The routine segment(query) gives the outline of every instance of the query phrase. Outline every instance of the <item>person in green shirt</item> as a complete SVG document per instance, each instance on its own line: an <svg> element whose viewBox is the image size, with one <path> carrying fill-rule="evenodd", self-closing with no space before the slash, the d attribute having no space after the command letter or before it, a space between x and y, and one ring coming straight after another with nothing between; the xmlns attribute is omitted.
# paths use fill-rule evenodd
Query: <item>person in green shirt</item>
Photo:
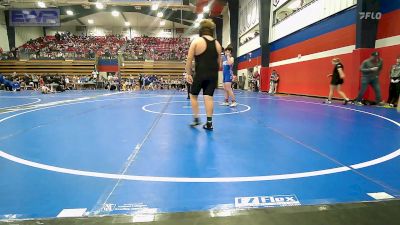
<svg viewBox="0 0 400 225"><path fill-rule="evenodd" d="M374 51L371 55L371 57L363 61L363 62L360 69L362 73L361 82L361 88L355 102L356 105L361 106L363 105L361 101L367 89L368 85L371 85L374 90L376 98L376 103L380 106L384 106L385 104L386 103L382 102L381 91L379 81L379 76L381 69L382 71L383 64L383 60L379 57L379 53Z"/></svg>

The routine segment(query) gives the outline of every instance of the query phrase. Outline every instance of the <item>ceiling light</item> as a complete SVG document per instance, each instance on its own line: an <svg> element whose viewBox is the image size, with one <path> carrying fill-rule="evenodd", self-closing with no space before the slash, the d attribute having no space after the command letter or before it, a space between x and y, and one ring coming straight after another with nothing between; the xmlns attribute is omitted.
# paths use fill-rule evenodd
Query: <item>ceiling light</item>
<svg viewBox="0 0 400 225"><path fill-rule="evenodd" d="M155 11L158 10L159 6L156 4L155 4L151 6L151 10Z"/></svg>
<svg viewBox="0 0 400 225"><path fill-rule="evenodd" d="M125 26L130 26L130 22L125 22Z"/></svg>
<svg viewBox="0 0 400 225"><path fill-rule="evenodd" d="M96 2L96 8L99 9L104 9L104 5L102 3L98 2Z"/></svg>
<svg viewBox="0 0 400 225"><path fill-rule="evenodd" d="M92 19L88 19L88 23L91 24L95 23L94 22L94 20Z"/></svg>
<svg viewBox="0 0 400 225"><path fill-rule="evenodd" d="M208 5L204 7L203 10L204 13L208 13L210 11L210 7Z"/></svg>
<svg viewBox="0 0 400 225"><path fill-rule="evenodd" d="M46 8L46 4L42 1L38 1L37 4L40 8Z"/></svg>
<svg viewBox="0 0 400 225"><path fill-rule="evenodd" d="M165 21L161 21L160 24L160 26L165 26L166 22Z"/></svg>
<svg viewBox="0 0 400 225"><path fill-rule="evenodd" d="M204 16L203 14L198 14L197 20L201 20L205 17Z"/></svg>
<svg viewBox="0 0 400 225"><path fill-rule="evenodd" d="M161 17L159 18L163 17L163 12L158 12L157 15L157 17Z"/></svg>
<svg viewBox="0 0 400 225"><path fill-rule="evenodd" d="M72 10L68 10L67 9L66 14L71 16L75 14L74 13Z"/></svg>
<svg viewBox="0 0 400 225"><path fill-rule="evenodd" d="M117 17L120 15L120 12L115 10L112 11L112 16Z"/></svg>

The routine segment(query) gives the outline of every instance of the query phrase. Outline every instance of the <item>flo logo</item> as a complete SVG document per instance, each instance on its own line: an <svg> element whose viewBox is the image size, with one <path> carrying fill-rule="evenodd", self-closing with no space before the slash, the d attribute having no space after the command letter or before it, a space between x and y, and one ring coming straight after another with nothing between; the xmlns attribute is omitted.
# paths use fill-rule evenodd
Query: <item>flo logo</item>
<svg viewBox="0 0 400 225"><path fill-rule="evenodd" d="M298 199L295 195L278 195L276 196L266 196L244 197L239 197L235 198L235 207L239 208L252 207L268 207L289 206L296 206L301 205L300 201Z"/></svg>
<svg viewBox="0 0 400 225"><path fill-rule="evenodd" d="M114 211L116 204L103 204L102 211L109 212Z"/></svg>
<svg viewBox="0 0 400 225"><path fill-rule="evenodd" d="M381 19L382 15L382 13L380 12L360 12L360 19L362 20L366 19L364 20L370 19L377 20Z"/></svg>

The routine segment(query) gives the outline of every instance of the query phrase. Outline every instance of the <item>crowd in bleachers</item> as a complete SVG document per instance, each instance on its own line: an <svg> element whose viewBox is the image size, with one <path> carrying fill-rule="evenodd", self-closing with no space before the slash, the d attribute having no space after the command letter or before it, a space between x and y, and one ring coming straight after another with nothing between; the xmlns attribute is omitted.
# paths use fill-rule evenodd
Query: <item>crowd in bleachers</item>
<svg viewBox="0 0 400 225"><path fill-rule="evenodd" d="M18 59L19 54L18 53L18 49L16 48L12 48L11 50L7 52L5 51L1 51L0 54L0 60L11 60Z"/></svg>
<svg viewBox="0 0 400 225"><path fill-rule="evenodd" d="M126 46L124 58L128 60L156 60L154 61L163 60L185 60L190 42L190 38L166 38L144 37L137 37L139 38L134 38L128 41Z"/></svg>
<svg viewBox="0 0 400 225"><path fill-rule="evenodd" d="M53 36L46 36L31 40L19 47L11 49L9 52L0 52L0 59L93 59L97 56L108 58L116 58L119 50L122 50L125 60L185 60L190 42L190 38L168 38L146 37L137 37L130 40L119 35L96 36L73 35L67 32L61 34L57 33Z"/></svg>
<svg viewBox="0 0 400 225"><path fill-rule="evenodd" d="M71 35L69 32L61 34L58 33L54 36L47 36L28 41L28 42L18 48L18 52L20 56L24 55L31 59L64 59L68 58L89 59L94 59L96 54L110 57L117 54L117 51L125 44L125 39L120 36L112 35L100 37L95 36Z"/></svg>

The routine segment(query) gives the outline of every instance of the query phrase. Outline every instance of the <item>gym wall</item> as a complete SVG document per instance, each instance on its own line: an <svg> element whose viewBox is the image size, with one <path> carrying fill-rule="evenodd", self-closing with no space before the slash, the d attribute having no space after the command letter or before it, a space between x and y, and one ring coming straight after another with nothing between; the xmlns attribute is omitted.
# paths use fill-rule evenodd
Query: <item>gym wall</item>
<svg viewBox="0 0 400 225"><path fill-rule="evenodd" d="M80 35L81 34L86 34L85 27L81 26L77 27L78 26L62 26L60 27L50 28L46 28L46 35L54 36L55 35L57 31L61 33L70 32L72 34Z"/></svg>
<svg viewBox="0 0 400 225"><path fill-rule="evenodd" d="M271 62L270 67L263 70L263 76L268 79L263 79L262 89L267 91L269 80L269 74L272 69L276 69L280 73L281 77L279 91L283 93L300 94L318 96L326 96L329 89L329 80L325 75L332 72L331 58L336 57L340 57L345 67L346 78L343 89L350 98L355 98L359 92L361 71L359 71L360 63L367 58L374 49L355 49L355 37L356 39L355 25L357 17L355 7L341 12L309 26L297 32L271 43ZM387 99L388 95L390 68L394 63L400 51L400 28L395 21L400 21L400 0L383 0L381 4L382 17L379 21L376 45L376 50L380 52L381 56L384 61L384 66L380 78L383 101ZM365 96L366 99L374 100L375 96L371 90L368 90Z"/></svg>
<svg viewBox="0 0 400 225"><path fill-rule="evenodd" d="M230 22L229 11L227 6L225 6L222 12L223 22L223 28L222 43L221 43L223 47L225 47L229 44L231 43L230 36Z"/></svg>
<svg viewBox="0 0 400 225"><path fill-rule="evenodd" d="M2 10L0 10L0 46L3 50L4 51L9 51L9 43L7 34L7 30L5 18L4 11Z"/></svg>
<svg viewBox="0 0 400 225"><path fill-rule="evenodd" d="M18 47L22 45L31 39L35 39L39 37L43 37L44 35L43 27L15 27L15 43L16 47Z"/></svg>
<svg viewBox="0 0 400 225"><path fill-rule="evenodd" d="M230 31L230 19L229 10L227 6L225 6L222 12L223 25L222 26L222 43L219 44L221 44L223 48L231 44ZM223 75L222 70L220 70L218 78L218 86L221 87L223 86Z"/></svg>
<svg viewBox="0 0 400 225"><path fill-rule="evenodd" d="M248 90L248 85L249 77L251 73L249 69L253 70L256 66L259 70L261 63L260 37L258 36L254 37L254 31L259 29L259 6L262 2L262 0L255 1L253 0L247 0L243 1L239 1L239 20L238 49L236 62L238 63L238 69L237 76L246 76L244 88ZM241 39L246 39L244 38L251 37L252 39L244 44L240 45Z"/></svg>
<svg viewBox="0 0 400 225"><path fill-rule="evenodd" d="M356 33L356 9L352 8L341 12L307 27L269 44L271 48L269 72L274 68L280 75L279 92L283 93L300 94L316 96L324 96L328 94L330 80L326 75L332 73L333 66L330 60L334 57L339 57L344 65L346 78L343 90L352 97L357 93L358 88L359 74L355 67L360 66L353 64L352 54L355 49ZM263 89L269 87L263 81ZM262 80L269 83L269 79ZM269 73L263 76L269 77Z"/></svg>
<svg viewBox="0 0 400 225"><path fill-rule="evenodd" d="M308 6L293 14L287 17L286 19L275 25L273 25L273 15L271 15L270 33L269 42L273 42L308 26L331 16L343 10L351 7L356 5L357 0L317 0ZM271 10L274 15L274 11L280 8L280 6L286 1L279 1L283 3L277 6L271 6L272 10Z"/></svg>
<svg viewBox="0 0 400 225"><path fill-rule="evenodd" d="M269 40L271 49L270 62L270 68L262 68L262 90L267 91L269 84L269 71L276 69L281 76L279 92L296 94L300 94L318 96L325 96L329 88L329 79L325 76L332 72L331 58L337 56L341 58L345 66L345 70L348 75L344 89L351 97L357 94L359 78L358 66L353 66L353 52L355 49L355 40L356 34L355 27L356 19L355 0L340 0L336 1L324 0L319 0L290 16L285 20L275 25L271 19ZM247 73L247 69L256 67L261 64L259 40L260 39L256 38L240 47L239 46L238 69L238 74ZM273 10L278 8L286 2L281 0L281 4L276 7L272 6Z"/></svg>
<svg viewBox="0 0 400 225"><path fill-rule="evenodd" d="M380 79L383 100L386 101L388 97L388 91L390 83L390 79L389 79L391 67L393 65L396 63L396 58L400 56L400 24L399 26L400 18L400 0L381 0L381 6L382 18L379 20L376 44L375 43L376 48L381 54L384 64ZM373 97L371 92L371 98Z"/></svg>

